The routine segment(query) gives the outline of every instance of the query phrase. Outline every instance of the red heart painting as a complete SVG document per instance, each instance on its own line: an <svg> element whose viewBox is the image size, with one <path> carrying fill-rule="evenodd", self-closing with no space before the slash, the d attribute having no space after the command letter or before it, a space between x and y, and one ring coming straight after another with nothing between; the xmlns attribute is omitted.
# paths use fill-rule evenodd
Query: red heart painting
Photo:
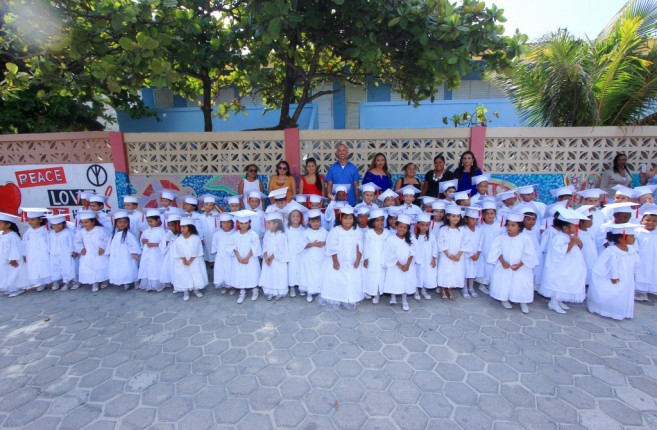
<svg viewBox="0 0 657 430"><path fill-rule="evenodd" d="M16 184L10 182L0 187L0 212L8 213L14 215L18 215L18 210L21 204L21 193L19 189Z"/></svg>

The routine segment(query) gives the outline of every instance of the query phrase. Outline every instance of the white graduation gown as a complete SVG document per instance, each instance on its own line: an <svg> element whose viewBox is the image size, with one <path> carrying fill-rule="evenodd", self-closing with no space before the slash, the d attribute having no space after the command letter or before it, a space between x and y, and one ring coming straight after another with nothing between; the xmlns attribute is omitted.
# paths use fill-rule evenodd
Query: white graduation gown
<svg viewBox="0 0 657 430"><path fill-rule="evenodd" d="M59 234L52 229L49 233L49 256L51 276L53 281L59 281L68 282L77 279L77 259L71 255L75 251L74 240L75 232L69 228L64 228Z"/></svg>
<svg viewBox="0 0 657 430"><path fill-rule="evenodd" d="M499 226L499 223L495 223L491 224L482 223L477 227L481 234L482 238L480 259L484 270L480 276L476 278L477 282L484 285L489 285L490 281L495 265L495 264L488 263L488 254L496 237L503 234L503 228Z"/></svg>
<svg viewBox="0 0 657 430"><path fill-rule="evenodd" d="M587 273L586 280L586 284L590 285L592 281L592 269L596 262L598 257L598 253L597 248L595 244L595 239L590 229L585 231L581 230L579 231L579 235L580 239L583 243L582 252L586 266Z"/></svg>
<svg viewBox="0 0 657 430"><path fill-rule="evenodd" d="M154 247L150 247L146 244L142 244L142 255L139 263L138 278L140 281L140 289L149 290L156 290L161 288L160 279L163 266L163 253L161 245L165 238L166 232L162 225L157 227L149 227L141 233L141 240L147 240L152 244L158 244Z"/></svg>
<svg viewBox="0 0 657 430"><path fill-rule="evenodd" d="M123 285L130 284L138 280L138 263L133 256L133 254L140 255L142 252L137 239L132 232L128 230L124 240L122 240L123 232L117 230L109 241L106 251L109 256L109 280L112 285Z"/></svg>
<svg viewBox="0 0 657 430"><path fill-rule="evenodd" d="M26 267L29 281L31 285L35 285L39 284L43 285L48 284L51 280L50 266L48 246L48 229L44 226L35 229L30 227L24 233L22 238L23 244L23 254L26 259Z"/></svg>
<svg viewBox="0 0 657 430"><path fill-rule="evenodd" d="M504 234L495 238L487 257L487 262L494 265L490 286L490 296L497 300L518 303L532 303L534 295L533 268L538 264L538 257L535 245L529 235L520 234L514 237ZM501 255L508 264L513 265L521 262L524 264L514 272L511 268L505 269L499 260Z"/></svg>
<svg viewBox="0 0 657 430"><path fill-rule="evenodd" d="M262 242L266 229L264 218L264 212L260 209L258 209L255 214L249 217L251 222L250 224L251 230L255 232L258 236L259 240Z"/></svg>
<svg viewBox="0 0 657 430"><path fill-rule="evenodd" d="M539 257L539 264L535 267L534 272L534 279L535 291L538 291L542 282L543 277L544 265L548 250L552 245L553 238L561 232L550 225L541 235L539 243L539 248L540 252Z"/></svg>
<svg viewBox="0 0 657 430"><path fill-rule="evenodd" d="M638 291L657 294L657 229L650 232L644 228L640 228L635 232L636 241L634 248L638 251L641 263L637 268L636 273L636 290Z"/></svg>
<svg viewBox="0 0 657 430"><path fill-rule="evenodd" d="M148 228L148 225L146 221L144 213L138 210L130 211L129 210L130 230L139 241L142 232ZM141 242L139 242L139 243L141 247Z"/></svg>
<svg viewBox="0 0 657 430"><path fill-rule="evenodd" d="M287 245L287 241L285 233L280 231L273 233L269 231L265 233L263 244L263 260L261 274L259 284L262 287L264 294L276 296L283 296L287 295L289 291L288 282L288 270L287 265L289 261L289 253ZM264 262L264 257L275 256L269 265Z"/></svg>
<svg viewBox="0 0 657 430"><path fill-rule="evenodd" d="M483 236L481 231L477 226L474 231L470 230L467 226L463 226L463 230L466 236L466 241L470 244L468 252L463 254L465 269L465 275L466 279L472 279L481 278L484 274L485 269L484 266L484 261L482 258L481 252L483 244ZM478 252L480 253L479 257L476 262L471 258Z"/></svg>
<svg viewBox="0 0 657 430"><path fill-rule="evenodd" d="M23 258L22 251L23 245L20 237L14 231L0 234L0 292L8 294L25 289L29 286L27 272ZM9 264L10 261L16 261L18 266L14 267Z"/></svg>
<svg viewBox="0 0 657 430"><path fill-rule="evenodd" d="M627 318L633 318L635 285L634 278L635 273L640 263L639 255L632 249L628 252L623 251L613 244L605 249L598 259L593 269L592 281L587 293L587 306L590 312L611 318L621 320ZM618 279L619 283L613 284L610 279Z"/></svg>
<svg viewBox="0 0 657 430"><path fill-rule="evenodd" d="M176 235L169 229L168 229L159 245L162 255L162 263L159 275L159 284L162 286L168 286L173 283L173 277L174 259L171 251L176 240L180 235Z"/></svg>
<svg viewBox="0 0 657 430"><path fill-rule="evenodd" d="M221 228L213 234L211 249L211 254L214 255L213 282L215 288L224 287L233 287L233 270L235 257L234 250L235 249L234 230L225 231Z"/></svg>
<svg viewBox="0 0 657 430"><path fill-rule="evenodd" d="M170 250L171 258L173 262L172 279L172 283L175 291L186 291L199 290L205 288L208 283L208 278L203 256L203 249L200 237L197 235L192 235L186 238L181 234L173 243ZM195 258L189 266L184 265L182 258L188 259Z"/></svg>
<svg viewBox="0 0 657 430"><path fill-rule="evenodd" d="M539 293L545 297L551 298L556 300L577 303L582 303L586 297L586 265L582 251L577 245L573 246L571 250L567 252L568 245L571 239L571 236L562 232L557 232L552 240L547 252L544 263L543 274Z"/></svg>
<svg viewBox="0 0 657 430"><path fill-rule="evenodd" d="M406 264L409 257L414 257L416 253L416 244L414 236L411 236L411 245L401 238L396 235L390 235L386 240L383 253L385 268L385 278L383 288L383 293L396 294L414 294L418 285L417 283L416 266L412 260L408 271L404 272L397 266L397 263Z"/></svg>
<svg viewBox="0 0 657 430"><path fill-rule="evenodd" d="M357 252L363 249L361 235L356 229L345 230L342 226L337 226L328 233L325 252L326 258L324 262L320 287L321 300L326 304L339 303L356 304L364 299L360 266L355 268L354 265L357 259ZM337 259L340 267L338 271L333 266L333 255L337 255Z"/></svg>
<svg viewBox="0 0 657 430"><path fill-rule="evenodd" d="M447 288L463 288L465 283L465 263L466 253L470 251L470 245L467 241L467 237L462 229L466 227L452 228L445 225L439 231L437 244L439 253L442 254L439 261L437 281L438 287ZM450 259L445 255L445 250L452 255L456 255L460 251L464 251L459 261L454 261Z"/></svg>
<svg viewBox="0 0 657 430"><path fill-rule="evenodd" d="M415 250L414 263L416 267L417 288L436 289L438 260L438 250L436 238L429 234L429 236L421 235L415 240ZM431 262L434 257L436 259L436 263L435 267L431 267Z"/></svg>
<svg viewBox="0 0 657 430"><path fill-rule="evenodd" d="M542 276L542 263L543 255L541 245L540 243L541 239L541 234L537 224L532 231L525 228L521 233L521 235L525 235L530 238L531 241L534 246L538 262L535 266L533 270L533 274L534 290L537 290L541 280Z"/></svg>
<svg viewBox="0 0 657 430"><path fill-rule="evenodd" d="M80 254L79 269L79 282L82 284L91 284L105 282L109 279L108 267L109 263L109 257L105 252L102 256L98 255L99 249L107 247L109 236L105 228L97 226L90 231L83 228L76 233L75 240L76 253ZM82 249L86 249L86 255L82 255Z"/></svg>
<svg viewBox="0 0 657 430"><path fill-rule="evenodd" d="M317 247L305 248L308 243L319 241L320 242L327 242L328 231L322 227L316 230L309 228L304 231L302 244L304 249L301 252L301 270L300 275L299 290L311 294L318 294L320 291L320 280L322 276L321 270L325 257L325 247Z"/></svg>
<svg viewBox="0 0 657 430"><path fill-rule="evenodd" d="M212 255L212 244L214 233L218 230L219 226L218 215L220 214L215 210L213 210L208 214L204 212L199 215L199 222L202 227L199 231L200 236L202 231L202 238L204 253L204 261L209 262L215 261Z"/></svg>
<svg viewBox="0 0 657 430"><path fill-rule="evenodd" d="M391 232L385 228L380 236L372 229L366 233L363 249L362 261L368 260L368 267L362 270L363 289L364 293L371 296L375 296L383 293L383 287L385 276L385 264L383 252L385 243Z"/></svg>
<svg viewBox="0 0 657 430"><path fill-rule="evenodd" d="M238 261L236 255L233 259L233 280L232 287L239 289L251 289L257 287L260 276L261 270L259 258L262 256L262 248L257 234L253 230L249 230L244 234L238 231L233 236L233 241L235 245L233 250L238 252L243 259L251 252L253 253L247 264L243 264Z"/></svg>
<svg viewBox="0 0 657 430"><path fill-rule="evenodd" d="M289 262L288 263L288 286L298 286L300 281L301 261L301 251L305 245L303 241L304 226L301 226L296 228L292 227L288 228L285 233L288 243Z"/></svg>

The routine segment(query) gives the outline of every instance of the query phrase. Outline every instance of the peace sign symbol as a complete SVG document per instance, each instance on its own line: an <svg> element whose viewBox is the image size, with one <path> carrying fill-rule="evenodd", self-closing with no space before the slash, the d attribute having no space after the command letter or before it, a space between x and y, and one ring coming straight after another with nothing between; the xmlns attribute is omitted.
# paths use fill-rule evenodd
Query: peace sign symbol
<svg viewBox="0 0 657 430"><path fill-rule="evenodd" d="M90 184L97 187L103 186L108 180L108 176L106 170L101 166L97 164L92 164L94 165L89 166L86 173L87 178Z"/></svg>

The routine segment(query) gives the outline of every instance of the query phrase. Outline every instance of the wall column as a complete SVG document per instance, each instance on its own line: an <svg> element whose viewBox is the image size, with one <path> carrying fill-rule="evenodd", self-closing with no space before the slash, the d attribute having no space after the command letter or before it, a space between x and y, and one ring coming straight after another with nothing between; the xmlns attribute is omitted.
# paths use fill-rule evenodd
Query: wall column
<svg viewBox="0 0 657 430"><path fill-rule="evenodd" d="M109 137L111 148L112 159L114 166L116 172L126 173L127 174L129 170L127 151L127 148L124 142L123 137L123 133L119 132L110 132Z"/></svg>
<svg viewBox="0 0 657 430"><path fill-rule="evenodd" d="M288 128L284 130L284 159L289 163L292 176L293 175L299 175L301 171L300 167L301 165L300 143L299 134L299 128Z"/></svg>
<svg viewBox="0 0 657 430"><path fill-rule="evenodd" d="M486 127L470 127L470 135L469 148L475 155L476 160L478 165L483 172L484 170L485 155L486 133Z"/></svg>

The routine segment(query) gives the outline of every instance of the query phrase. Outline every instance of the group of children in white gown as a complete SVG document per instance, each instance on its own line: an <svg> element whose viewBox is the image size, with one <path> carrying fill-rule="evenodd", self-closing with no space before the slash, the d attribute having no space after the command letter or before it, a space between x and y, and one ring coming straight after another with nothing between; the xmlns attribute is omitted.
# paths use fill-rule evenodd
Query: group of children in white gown
<svg viewBox="0 0 657 430"><path fill-rule="evenodd" d="M375 184L362 184L363 202L351 208L345 201L349 185L334 185L329 205L323 209L323 197L303 195L288 203L285 188L273 191L268 196L253 190L243 200L237 196L227 199L229 212L220 212L215 196L183 197L180 210L174 206L177 197L170 191L161 192L161 207L139 212L136 197L124 197L124 209L106 215L103 196L81 195L89 209L79 211L73 225L62 215L53 215L43 208L23 208L24 218L30 226L20 239L18 229L19 217L0 213L0 290L12 298L28 289L75 289L86 283L95 292L110 285L159 291L171 286L187 300L208 285L208 268L213 271L213 285L224 293L239 293L237 303L243 303L250 289L252 301L258 299L260 288L269 301L302 294L311 303L318 296L320 304L353 308L366 298L377 304L383 294L390 294L390 304L396 304L399 296L403 310L409 310L409 297L429 299L434 288L444 301L455 300L455 288L467 299L484 292L510 309L515 302L525 314L536 292L550 299L548 308L564 314L569 304L586 302L590 311L615 319L633 318L634 300L646 299L646 293L657 293L657 208L654 204L654 187L618 188L613 203L599 209L604 193L596 188L575 193L572 186L551 190L558 203L548 206L536 201L534 186L525 186L489 197L489 175L473 177L478 193L456 192L456 181L440 182L441 199L422 196L422 207L414 199L419 190L412 186L379 194ZM576 194L584 200L578 209L570 208ZM264 212L260 208L266 196L273 202ZM249 208L242 209L242 201L248 202Z"/></svg>

